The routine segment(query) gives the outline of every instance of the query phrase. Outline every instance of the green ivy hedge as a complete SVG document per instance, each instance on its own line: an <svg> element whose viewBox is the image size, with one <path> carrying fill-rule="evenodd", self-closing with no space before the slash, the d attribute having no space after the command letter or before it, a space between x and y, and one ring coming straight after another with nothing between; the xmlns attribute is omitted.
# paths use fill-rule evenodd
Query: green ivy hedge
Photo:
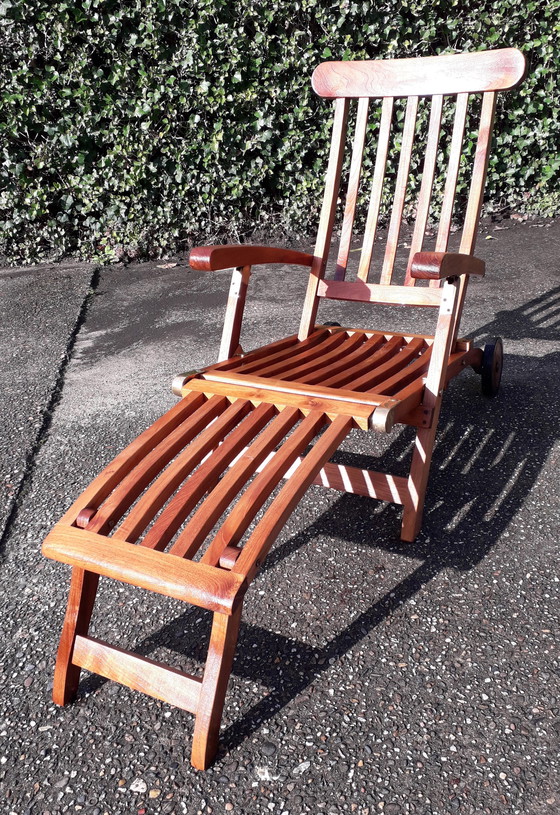
<svg viewBox="0 0 560 815"><path fill-rule="evenodd" d="M559 207L560 129L555 80L560 72L559 32L560 0L377 0L369 2L305 0L63 0L0 0L0 253L13 263L67 255L108 258L154 256L186 249L193 241L246 238L256 227L271 236L280 231L300 236L316 225L330 125L330 105L315 98L308 79L322 59L391 57L518 45L529 57L531 74L519 92L510 94L498 111L497 131L488 183L488 199L494 207L511 206L529 213L554 214Z"/></svg>

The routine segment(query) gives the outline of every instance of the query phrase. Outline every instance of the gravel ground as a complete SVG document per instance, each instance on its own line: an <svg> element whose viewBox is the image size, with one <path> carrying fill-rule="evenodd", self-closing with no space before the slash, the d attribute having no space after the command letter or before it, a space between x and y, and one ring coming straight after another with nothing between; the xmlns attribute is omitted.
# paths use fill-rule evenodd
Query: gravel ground
<svg viewBox="0 0 560 815"><path fill-rule="evenodd" d="M0 407L3 420L0 426L0 472L2 479L2 494L0 502L0 539L4 531L34 458L37 447L46 432L60 383L77 330L95 269L90 264L68 264L0 269Z"/></svg>
<svg viewBox="0 0 560 815"><path fill-rule="evenodd" d="M479 396L479 378L470 371L453 382L446 395L423 529L414 545L400 544L398 508L312 487L283 530L262 573L248 593L238 649L226 703L218 761L204 774L190 768L191 715L85 673L77 702L61 710L50 702L53 662L69 584L67 567L40 558L40 541L73 497L118 449L174 402L167 386L174 373L212 361L217 345L229 276L196 274L178 266L143 265L103 270L77 337L48 431L34 455L7 532L0 583L0 612L5 632L0 665L0 797L5 815L142 815L231 812L288 814L429 815L556 815L560 810L558 751L560 720L557 638L558 578L555 557L559 539L558 472L558 326L560 225L503 223L498 231L490 224L478 252L489 264L487 280L473 284L463 330L482 340L500 333L505 340L506 368L501 396L490 402ZM202 611L126 586L104 580L92 629L94 635L192 671L203 656L210 620ZM256 270L251 286L246 348L295 329L306 271L287 269L282 273L290 305L279 287L269 292L270 271ZM379 466L403 473L412 436L407 429L384 438L355 433L338 459L360 465L373 453ZM354 323L371 326L370 309L360 308ZM336 306L324 319L344 319L344 307ZM81 304L67 308L74 326Z"/></svg>

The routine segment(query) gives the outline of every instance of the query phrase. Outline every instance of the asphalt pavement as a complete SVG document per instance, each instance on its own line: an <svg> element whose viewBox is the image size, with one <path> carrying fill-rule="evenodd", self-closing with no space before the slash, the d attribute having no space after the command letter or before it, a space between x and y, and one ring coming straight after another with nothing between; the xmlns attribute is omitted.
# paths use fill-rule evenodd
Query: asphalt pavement
<svg viewBox="0 0 560 815"><path fill-rule="evenodd" d="M413 545L399 543L399 508L312 487L286 525L245 602L244 619L226 703L218 761L205 773L194 771L189 762L193 720L189 714L84 672L77 702L61 710L50 701L53 664L66 601L69 569L41 558L40 541L78 493L117 451L176 401L169 388L173 374L211 362L218 351L229 273L193 273L183 260L101 268L77 264L1 270L3 420L0 431L2 477L5 488L1 520L0 615L0 811L9 815L136 815L222 813L405 815L556 815L560 812L558 626L560 511L558 479L560 379L560 222L486 223L476 253L487 261L487 278L471 283L462 333L482 342L500 334L505 342L503 389L494 401L480 396L480 378L470 370L453 381L445 397L422 531ZM93 635L195 673L209 629L208 615L173 600L103 580L92 628ZM255 268L249 293L243 346L251 348L297 329L307 270ZM384 437L355 432L339 455L339 461L361 465L403 472L413 436L406 428ZM373 328L393 328L422 329L418 317L366 307L332 303L320 318Z"/></svg>

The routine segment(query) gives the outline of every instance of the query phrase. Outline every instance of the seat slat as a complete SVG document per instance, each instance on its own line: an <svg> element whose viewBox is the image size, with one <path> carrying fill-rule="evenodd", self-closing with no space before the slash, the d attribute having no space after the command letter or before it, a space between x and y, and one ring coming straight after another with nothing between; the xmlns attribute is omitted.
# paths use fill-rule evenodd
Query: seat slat
<svg viewBox="0 0 560 815"><path fill-rule="evenodd" d="M295 346L291 356L279 362L269 364L264 359L262 366L258 367L252 366L251 373L257 376L283 376L287 374L286 378L292 378L292 374L297 370L304 370L307 365L312 364L317 360L320 360L333 349L335 350L348 339L347 335L343 332L336 332L327 337L320 343L301 351ZM248 372L246 368L241 368L240 373L247 374Z"/></svg>
<svg viewBox="0 0 560 815"><path fill-rule="evenodd" d="M373 353L379 349L384 343L384 338L380 336L367 338L362 334L362 343L353 351L340 360L327 365L323 367L316 373L306 378L306 382L310 384L320 384L326 387L343 387L347 382L351 380L353 370L361 364L371 364L371 360Z"/></svg>
<svg viewBox="0 0 560 815"><path fill-rule="evenodd" d="M340 443L348 434L352 426L349 417L338 416L315 443L309 452L304 457L294 474L286 483L266 511L248 540L233 567L231 573L250 576L253 571L257 570L282 528L303 494L308 488L323 465L337 449ZM313 414L309 414L305 421L310 421ZM272 467L279 454L276 455L270 466ZM318 421L319 416L315 414L314 421Z"/></svg>
<svg viewBox="0 0 560 815"><path fill-rule="evenodd" d="M254 352L250 352L244 357L237 360L235 365L233 365L228 369L234 372L251 373L255 372L265 365L280 363L294 358L294 354L306 353L307 351L318 347L329 338L330 332L325 328L313 332L309 337L299 342L295 336L295 343L286 348L276 351L272 344ZM219 366L211 366L213 370L228 370L223 367Z"/></svg>
<svg viewBox="0 0 560 815"><path fill-rule="evenodd" d="M431 357L431 347L427 347L423 353L409 364L384 381L379 385L379 389L385 394L392 396L408 384L417 379L425 374L428 368Z"/></svg>
<svg viewBox="0 0 560 815"><path fill-rule="evenodd" d="M414 339L408 345L404 345L400 350L390 357L388 361L383 364L376 366L358 378L353 380L351 384L353 389L366 392L376 388L376 396L380 393L386 394L384 389L385 381L391 377L396 373L402 371L426 347L422 339Z"/></svg>
<svg viewBox="0 0 560 815"><path fill-rule="evenodd" d="M320 358L298 366L289 371L289 373L282 378L288 381L297 380L306 383L308 383L315 379L321 382L321 373L328 365L347 358L356 348L364 344L364 337L357 334L349 336L343 333L338 334L342 339L332 351L322 354Z"/></svg>

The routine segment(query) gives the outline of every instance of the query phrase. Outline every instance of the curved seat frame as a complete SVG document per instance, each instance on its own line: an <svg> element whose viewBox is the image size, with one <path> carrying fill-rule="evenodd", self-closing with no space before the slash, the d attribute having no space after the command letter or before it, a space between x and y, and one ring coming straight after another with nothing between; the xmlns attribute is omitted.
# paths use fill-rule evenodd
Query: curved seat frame
<svg viewBox="0 0 560 815"><path fill-rule="evenodd" d="M524 59L514 48L499 51L382 62L325 62L314 73L313 86L320 95L336 100L331 149L317 241L313 255L270 247L199 247L191 252L191 266L208 271L234 267L218 363L179 376L173 386L182 399L116 457L82 494L45 539L43 554L73 567L68 605L55 670L53 701L63 706L75 696L82 667L195 713L192 765L205 769L216 754L222 710L236 644L244 595L287 519L311 483L403 505L402 540L413 541L419 530L442 395L447 383L467 365L480 371L483 351L457 335L469 276L484 274L484 264L473 255L485 179L496 92L515 86L524 76ZM188 602L214 613L203 677L194 677L88 636L99 576L112 578ZM244 354L239 341L251 266L257 263L294 263L311 268L299 333ZM329 460L352 429L387 433L397 423L415 426L416 438L408 478L339 465ZM326 298L435 310L434 333L418 335L317 324L318 305ZM409 257L401 284L393 282L419 104L426 96L431 98L424 162ZM479 133L459 253L447 252L469 95L482 94ZM382 98L371 192L356 281L346 281L368 123L370 100ZM407 96L393 199L379 283L368 282L377 232L395 103ZM447 175L434 251L423 251L445 99L450 95L455 108L447 160ZM336 266L330 278L325 277L339 194L350 102L358 98L352 150Z"/></svg>

